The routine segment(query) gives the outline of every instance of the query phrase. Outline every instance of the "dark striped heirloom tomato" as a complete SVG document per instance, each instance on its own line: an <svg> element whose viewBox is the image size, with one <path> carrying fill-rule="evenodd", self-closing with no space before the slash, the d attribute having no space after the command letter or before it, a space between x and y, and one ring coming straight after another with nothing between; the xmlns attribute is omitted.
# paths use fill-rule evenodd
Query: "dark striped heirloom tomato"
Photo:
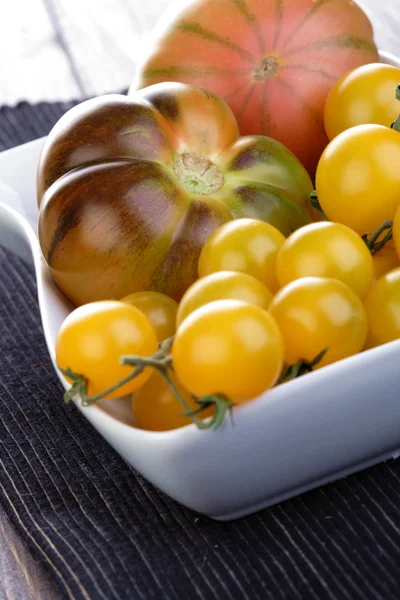
<svg viewBox="0 0 400 600"><path fill-rule="evenodd" d="M225 102L207 91L180 83L164 83L149 87L128 97L120 95L108 95L84 102L64 115L51 132L45 144L38 170L39 234L43 254L58 285L72 301L78 305L97 300L119 298L138 291L151 290L164 293L178 300L197 277L197 263L202 246L216 228L234 218L249 217L268 221L285 235L310 221L307 204L312 185L308 174L291 152L280 143L264 136L240 137L235 117Z"/></svg>

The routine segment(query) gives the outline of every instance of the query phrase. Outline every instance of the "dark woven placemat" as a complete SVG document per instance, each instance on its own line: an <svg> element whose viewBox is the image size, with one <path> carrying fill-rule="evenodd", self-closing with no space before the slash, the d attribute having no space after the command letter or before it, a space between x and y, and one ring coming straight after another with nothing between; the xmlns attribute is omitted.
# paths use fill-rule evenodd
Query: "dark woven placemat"
<svg viewBox="0 0 400 600"><path fill-rule="evenodd" d="M34 276L30 267L0 248L0 503L18 532L48 571L62 598L121 600L173 598L215 600L233 598L253 600L271 598L372 599L397 600L400 596L400 462L387 463L236 522L222 524L194 514L163 495L127 466L91 427L74 407L64 407L62 392L49 359L41 329ZM14 108L0 109L0 150L45 135L70 104L42 104L33 106L23 103Z"/></svg>

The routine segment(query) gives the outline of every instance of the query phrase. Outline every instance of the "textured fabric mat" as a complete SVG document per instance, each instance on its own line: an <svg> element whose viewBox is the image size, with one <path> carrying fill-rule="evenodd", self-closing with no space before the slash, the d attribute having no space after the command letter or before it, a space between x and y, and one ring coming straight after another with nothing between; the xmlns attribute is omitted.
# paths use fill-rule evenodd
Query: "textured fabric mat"
<svg viewBox="0 0 400 600"><path fill-rule="evenodd" d="M0 503L18 533L47 571L61 598L120 600L173 598L215 600L234 598L252 600L272 598L297 599L370 599L398 600L400 593L400 462L387 463L236 522L221 524L195 514L166 497L129 468L73 407L65 407L62 400L62 390L49 360L42 332L32 268L0 248ZM14 108L0 109L0 146L2 150L45 134L70 104L43 104L32 106L23 103Z"/></svg>

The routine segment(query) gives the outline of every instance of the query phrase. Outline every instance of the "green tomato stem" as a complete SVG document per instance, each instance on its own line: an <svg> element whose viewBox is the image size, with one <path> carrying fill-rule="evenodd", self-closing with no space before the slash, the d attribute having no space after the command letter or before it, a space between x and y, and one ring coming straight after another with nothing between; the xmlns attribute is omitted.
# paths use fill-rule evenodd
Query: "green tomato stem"
<svg viewBox="0 0 400 600"><path fill-rule="evenodd" d="M385 220L382 224L374 233L370 234L365 234L362 238L367 245L372 255L373 255L380 251L393 237L393 220ZM383 239L379 241L377 241L379 238L386 230L387 232Z"/></svg>
<svg viewBox="0 0 400 600"><path fill-rule="evenodd" d="M313 371L316 366L322 361L327 352L328 352L329 348L325 348L311 361L302 360L297 363L293 365L289 365L283 372L280 378L278 383L282 383L290 381L302 376Z"/></svg>
<svg viewBox="0 0 400 600"><path fill-rule="evenodd" d="M80 397L82 406L88 407L105 398L141 374L147 368L157 369L169 386L180 403L184 410L184 415L192 419L199 429L216 429L222 425L227 412L231 412L233 404L229 399L219 393L201 398L195 398L195 402L200 406L196 410L191 410L169 375L173 368L170 352L173 342L173 337L161 343L157 352L152 357L132 356L122 356L119 364L135 367L131 373L106 390L94 396L89 396L87 392L88 388L88 380L83 375L75 373L70 367L61 371L72 383L71 388L64 393L64 400L69 405L74 397ZM210 406L215 406L213 417L206 421L199 419L198 415Z"/></svg>

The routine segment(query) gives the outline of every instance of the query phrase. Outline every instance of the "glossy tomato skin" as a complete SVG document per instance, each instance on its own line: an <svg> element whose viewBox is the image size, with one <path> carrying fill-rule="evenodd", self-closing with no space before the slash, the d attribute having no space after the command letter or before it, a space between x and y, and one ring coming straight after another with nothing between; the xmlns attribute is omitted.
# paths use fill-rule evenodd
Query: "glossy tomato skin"
<svg viewBox="0 0 400 600"><path fill-rule="evenodd" d="M393 224L393 239L398 258L400 261L400 205L396 212Z"/></svg>
<svg viewBox="0 0 400 600"><path fill-rule="evenodd" d="M278 252L285 240L283 234L268 223L252 219L240 219L226 224L217 229L209 238L201 251L198 268L200 278L219 271L234 271L246 273L254 277L263 283L274 293L279 287L276 276L276 259Z"/></svg>
<svg viewBox="0 0 400 600"><path fill-rule="evenodd" d="M338 222L348 226L360 234L374 232L386 220L393 219L400 202L399 188L400 184L400 136L398 132L379 125L360 125L342 133L332 140L324 152L319 163L316 178L316 189L321 206L330 221Z"/></svg>
<svg viewBox="0 0 400 600"><path fill-rule="evenodd" d="M373 255L374 280L378 279L384 275L397 268L400 267L400 259L393 240L389 241L380 251Z"/></svg>
<svg viewBox="0 0 400 600"><path fill-rule="evenodd" d="M281 372L283 363L283 348L281 335L277 326L270 314L259 307L235 300L221 300L201 307L188 316L178 329L172 349L172 355L175 373L184 387L198 397L219 393L224 395L234 402L241 403L256 397L275 384Z"/></svg>
<svg viewBox="0 0 400 600"><path fill-rule="evenodd" d="M167 383L158 372L155 372L144 385L135 392L132 397L132 408L136 421L137 427L151 431L164 431L176 429L193 423L192 419L184 414L184 409ZM186 391L172 373L171 377L180 394L192 411L199 408L190 393ZM213 408L211 407L201 413L201 418L205 418L213 415Z"/></svg>
<svg viewBox="0 0 400 600"><path fill-rule="evenodd" d="M363 296L371 286L374 276L373 259L370 251L361 237L348 227L337 223L325 222L319 222L301 228L286 239L278 254L276 267L278 280L282 288L294 280L309 276L335 278L346 284L359 296Z"/></svg>
<svg viewBox="0 0 400 600"><path fill-rule="evenodd" d="M237 118L242 135L264 134L280 141L292 150L313 176L319 156L328 141L323 127L323 110L327 95L337 78L354 68L366 63L379 61L370 21L356 3L345 0L316 1L312 0L198 0L175 4L179 8L170 16L163 19L156 30L153 45L142 64L137 70L132 91L161 81L180 81L200 86L217 94L228 102Z"/></svg>
<svg viewBox="0 0 400 600"><path fill-rule="evenodd" d="M177 302L165 295L157 292L146 291L144 292L138 292L128 295L120 300L134 306L144 313L151 323L155 331L159 343L174 335L176 328L176 318L178 307Z"/></svg>
<svg viewBox="0 0 400 600"><path fill-rule="evenodd" d="M119 365L120 356L130 354L142 356L150 356L157 351L157 338L152 325L143 313L133 306L115 301L100 301L76 308L64 321L56 340L56 358L58 366L64 370L71 368L75 373L85 376L88 380L88 394L93 395L103 392L131 373L132 367ZM110 394L108 398L116 398L131 393L145 383L151 374L151 369L146 369L141 375Z"/></svg>
<svg viewBox="0 0 400 600"><path fill-rule="evenodd" d="M262 308L267 310L273 296L269 289L257 279L245 273L228 271L214 273L206 276L195 282L187 291L184 295L179 305L177 316L177 327L193 312L202 306L218 300L228 299L229 300L239 300Z"/></svg>
<svg viewBox="0 0 400 600"><path fill-rule="evenodd" d="M285 363L292 365L304 360L311 363L323 350L328 349L318 368L356 354L361 351L365 344L367 333L367 321L365 311L360 300L351 289L336 279L309 277L294 281L283 288L274 298L269 309L281 332L285 348Z"/></svg>
<svg viewBox="0 0 400 600"><path fill-rule="evenodd" d="M215 229L231 219L251 216L272 222L286 235L309 220L307 198L312 186L306 171L293 155L279 143L261 136L240 139L238 127L232 112L226 103L207 91L178 83L156 84L129 97L109 95L84 102L67 113L53 129L46 141L38 169L39 237L44 256L58 285L75 304L111 298L117 299L138 291L158 291L178 300L196 278L199 253L206 240Z"/></svg>
<svg viewBox="0 0 400 600"><path fill-rule="evenodd" d="M363 124L377 124L388 127L397 118L399 111L399 106L395 96L395 90L400 80L400 69L393 66L380 63L373 63L356 68L338 80L330 92L325 105L324 120L326 132L330 141L343 131L352 127Z"/></svg>
<svg viewBox="0 0 400 600"><path fill-rule="evenodd" d="M375 346L387 343L400 338L400 267L383 276L378 280L368 293L365 301L365 305L371 338L371 346Z"/></svg>

